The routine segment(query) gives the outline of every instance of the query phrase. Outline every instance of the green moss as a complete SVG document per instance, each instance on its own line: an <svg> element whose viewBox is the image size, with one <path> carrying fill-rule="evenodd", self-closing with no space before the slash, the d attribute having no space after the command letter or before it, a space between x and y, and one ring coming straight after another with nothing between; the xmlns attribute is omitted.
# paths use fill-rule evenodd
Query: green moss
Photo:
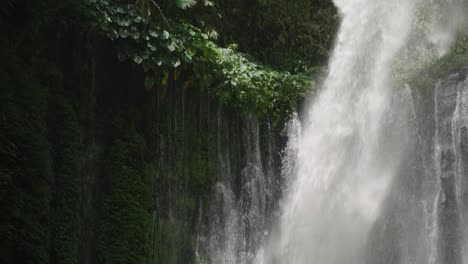
<svg viewBox="0 0 468 264"><path fill-rule="evenodd" d="M51 165L47 137L46 115L47 111L47 91L34 76L29 68L21 61L11 56L8 50L2 50L1 56L2 64L0 68L0 98L2 102L0 106L1 125L0 146L0 183L2 197L1 202L2 213L0 219L0 237L2 237L0 244L0 263L17 263L18 259L25 263L49 263L49 233Z"/></svg>
<svg viewBox="0 0 468 264"><path fill-rule="evenodd" d="M422 94L426 94L430 90L436 85L440 78L444 77L453 72L459 70L468 65L468 52L458 54L460 53L453 53L438 60L433 62L427 67L423 70L418 72L409 74L407 78L404 79L410 86L419 90Z"/></svg>
<svg viewBox="0 0 468 264"><path fill-rule="evenodd" d="M197 201L194 200L193 196L178 192L173 194L174 195L173 204L170 204L169 215L169 219L159 218L157 222L156 239L157 237L155 246L157 263L177 264L188 263L193 263L194 252L192 243L193 235L192 221L196 211L196 205Z"/></svg>
<svg viewBox="0 0 468 264"><path fill-rule="evenodd" d="M99 235L98 248L101 263L109 264L128 263L146 263L150 256L150 242L152 222L152 213L153 173L151 167L142 158L145 145L143 140L132 127L128 129L125 139L118 140L114 143L109 152L107 173L109 178L108 194L106 195L105 200L101 214L101 221L99 227Z"/></svg>
<svg viewBox="0 0 468 264"><path fill-rule="evenodd" d="M79 243L81 223L81 206L82 202L81 195L80 160L81 149L80 134L80 127L74 109L66 101L63 97L57 97L52 107L53 111L53 119L51 123L51 129L53 148L55 183L54 189L52 229L52 255L53 261L57 263L70 264L78 263L79 255Z"/></svg>

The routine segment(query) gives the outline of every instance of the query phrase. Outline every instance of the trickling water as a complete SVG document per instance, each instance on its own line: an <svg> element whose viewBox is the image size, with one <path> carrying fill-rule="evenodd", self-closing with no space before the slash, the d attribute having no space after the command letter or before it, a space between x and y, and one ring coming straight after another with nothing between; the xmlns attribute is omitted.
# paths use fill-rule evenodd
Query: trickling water
<svg viewBox="0 0 468 264"><path fill-rule="evenodd" d="M205 246L210 263L241 264L252 262L258 249L262 244L268 233L267 230L274 199L273 195L276 183L273 152L274 148L273 143L269 135L264 135L266 139L265 146L267 153L264 167L262 159L262 153L260 139L260 130L258 120L252 116L243 117L241 121L240 136L241 144L234 146L235 150L230 149L230 140L231 136L226 119L220 111L218 122L218 181L215 185L213 196L210 202L212 209L208 220L209 228ZM232 160L237 160L236 164L232 164Z"/></svg>
<svg viewBox="0 0 468 264"><path fill-rule="evenodd" d="M430 100L427 94L425 100L413 88L411 98L415 98L414 124L415 130L414 134L415 141L411 145L398 174L391 187L380 214L369 235L367 243L366 263L377 264L456 264L467 263L466 255L466 232L467 224L464 215L468 204L465 198L467 176L466 171L466 155L463 150L467 140L466 130L467 122L466 106L463 102L467 102L466 83L466 73L459 72L445 78L434 87L426 87L424 92L434 92L434 100Z"/></svg>
<svg viewBox="0 0 468 264"><path fill-rule="evenodd" d="M437 201L437 213L435 214L438 218L437 247L438 245L437 257L438 263L465 263L463 253L466 246L463 241L467 226L460 222L465 220L463 213L465 208L464 193L465 185L463 184L467 178L463 177L464 169L464 164L463 160L464 156L461 152L462 142L466 134L466 130L468 126L468 91L467 82L460 82L458 73L451 76L443 82L438 84L435 97L436 113L435 164L437 177L440 179L440 191Z"/></svg>
<svg viewBox="0 0 468 264"><path fill-rule="evenodd" d="M284 184L283 188L289 188L291 183L291 178L290 180L291 175L296 175L297 171L297 157L299 146L299 139L301 135L301 124L297 113L293 113L292 117L286 126L287 137L287 143L283 153L282 171L281 172L283 178Z"/></svg>

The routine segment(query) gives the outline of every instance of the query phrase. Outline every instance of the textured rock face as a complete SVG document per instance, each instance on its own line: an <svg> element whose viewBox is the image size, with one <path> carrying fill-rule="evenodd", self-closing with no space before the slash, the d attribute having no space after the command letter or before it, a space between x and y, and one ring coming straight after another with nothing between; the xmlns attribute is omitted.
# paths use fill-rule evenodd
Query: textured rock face
<svg viewBox="0 0 468 264"><path fill-rule="evenodd" d="M434 88L426 87L430 92L423 96L414 89L412 93L415 108L414 119L414 137L412 150L397 179L387 200L384 212L375 225L368 242L368 263L444 263L451 264L466 263L467 259L466 255L468 236L468 150L467 146L468 138L468 78L466 68L442 78Z"/></svg>
<svg viewBox="0 0 468 264"><path fill-rule="evenodd" d="M436 166L438 166L437 173L437 177L440 178L440 192L437 203L438 211L438 224L439 228L437 233L438 239L437 243L438 253L437 259L444 263L462 263L462 244L463 236L460 224L461 212L461 206L458 200L458 194L461 187L458 183L463 176L461 175L457 165L460 154L457 150L459 147L459 141L460 129L458 126L462 118L459 112L463 106L460 102L463 100L465 83L458 80L460 73L450 75L447 79L440 82L436 88L435 100L436 104L435 120L436 124L435 157Z"/></svg>

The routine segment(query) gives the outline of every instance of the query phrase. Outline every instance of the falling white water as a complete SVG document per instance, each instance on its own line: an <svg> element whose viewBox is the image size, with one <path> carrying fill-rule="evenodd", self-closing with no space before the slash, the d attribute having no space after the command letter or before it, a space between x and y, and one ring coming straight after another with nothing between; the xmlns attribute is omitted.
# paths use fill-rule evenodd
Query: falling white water
<svg viewBox="0 0 468 264"><path fill-rule="evenodd" d="M341 263L364 264L363 253L367 235L374 222L394 176L397 172L407 139L406 116L411 107L398 101L399 96L393 96L391 74L393 60L404 46L411 29L416 3L412 0L334 0L343 18L335 49L329 68L329 73L321 93L311 105L307 112L298 146L297 174L286 198L279 227L279 238L259 259L266 263L311 263L330 264Z"/></svg>
<svg viewBox="0 0 468 264"><path fill-rule="evenodd" d="M268 220L272 209L274 184L275 176L273 170L273 143L269 134L265 137L268 156L264 165L262 161L262 153L260 135L260 124L254 116L246 116L242 118L240 131L242 136L241 144L237 147L243 152L235 152L230 150L230 138L227 120L220 108L218 115L218 166L219 180L216 184L211 199L211 207L208 214L209 231L198 238L204 248L209 263L238 264L247 264L252 262L258 249L267 235ZM239 163L230 163L234 160L230 157L233 153L239 155ZM236 194L235 187L239 183L240 189ZM236 168L239 170L236 175ZM199 262L203 263L200 257ZM234 181L239 178L239 182Z"/></svg>

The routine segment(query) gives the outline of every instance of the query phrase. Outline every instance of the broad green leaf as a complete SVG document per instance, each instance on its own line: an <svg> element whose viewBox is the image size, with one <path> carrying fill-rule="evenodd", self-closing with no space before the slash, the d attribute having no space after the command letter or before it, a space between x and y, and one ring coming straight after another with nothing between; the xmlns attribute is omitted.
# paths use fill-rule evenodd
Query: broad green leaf
<svg viewBox="0 0 468 264"><path fill-rule="evenodd" d="M172 63L174 67L175 68L176 68L181 65L181 62L178 60Z"/></svg>
<svg viewBox="0 0 468 264"><path fill-rule="evenodd" d="M140 64L143 60L144 59L139 56L134 56L133 59L135 63Z"/></svg>
<svg viewBox="0 0 468 264"><path fill-rule="evenodd" d="M169 32L165 30L163 32L163 39L168 39L170 36Z"/></svg>
<svg viewBox="0 0 468 264"><path fill-rule="evenodd" d="M138 39L140 37L140 33L138 31L134 31L132 34L132 36L134 39Z"/></svg>
<svg viewBox="0 0 468 264"><path fill-rule="evenodd" d="M156 31L152 30L150 30L149 33L150 36L157 38L159 35Z"/></svg>
<svg viewBox="0 0 468 264"><path fill-rule="evenodd" d="M121 26L125 26L125 27L130 25L131 24L130 20L126 19L118 19L117 22L118 25Z"/></svg>
<svg viewBox="0 0 468 264"><path fill-rule="evenodd" d="M197 2L194 0L176 0L176 5L180 8L185 10L186 9L195 6Z"/></svg>
<svg viewBox="0 0 468 264"><path fill-rule="evenodd" d="M174 43L172 43L166 48L168 48L170 52L171 52L175 51L176 47L175 47Z"/></svg>

